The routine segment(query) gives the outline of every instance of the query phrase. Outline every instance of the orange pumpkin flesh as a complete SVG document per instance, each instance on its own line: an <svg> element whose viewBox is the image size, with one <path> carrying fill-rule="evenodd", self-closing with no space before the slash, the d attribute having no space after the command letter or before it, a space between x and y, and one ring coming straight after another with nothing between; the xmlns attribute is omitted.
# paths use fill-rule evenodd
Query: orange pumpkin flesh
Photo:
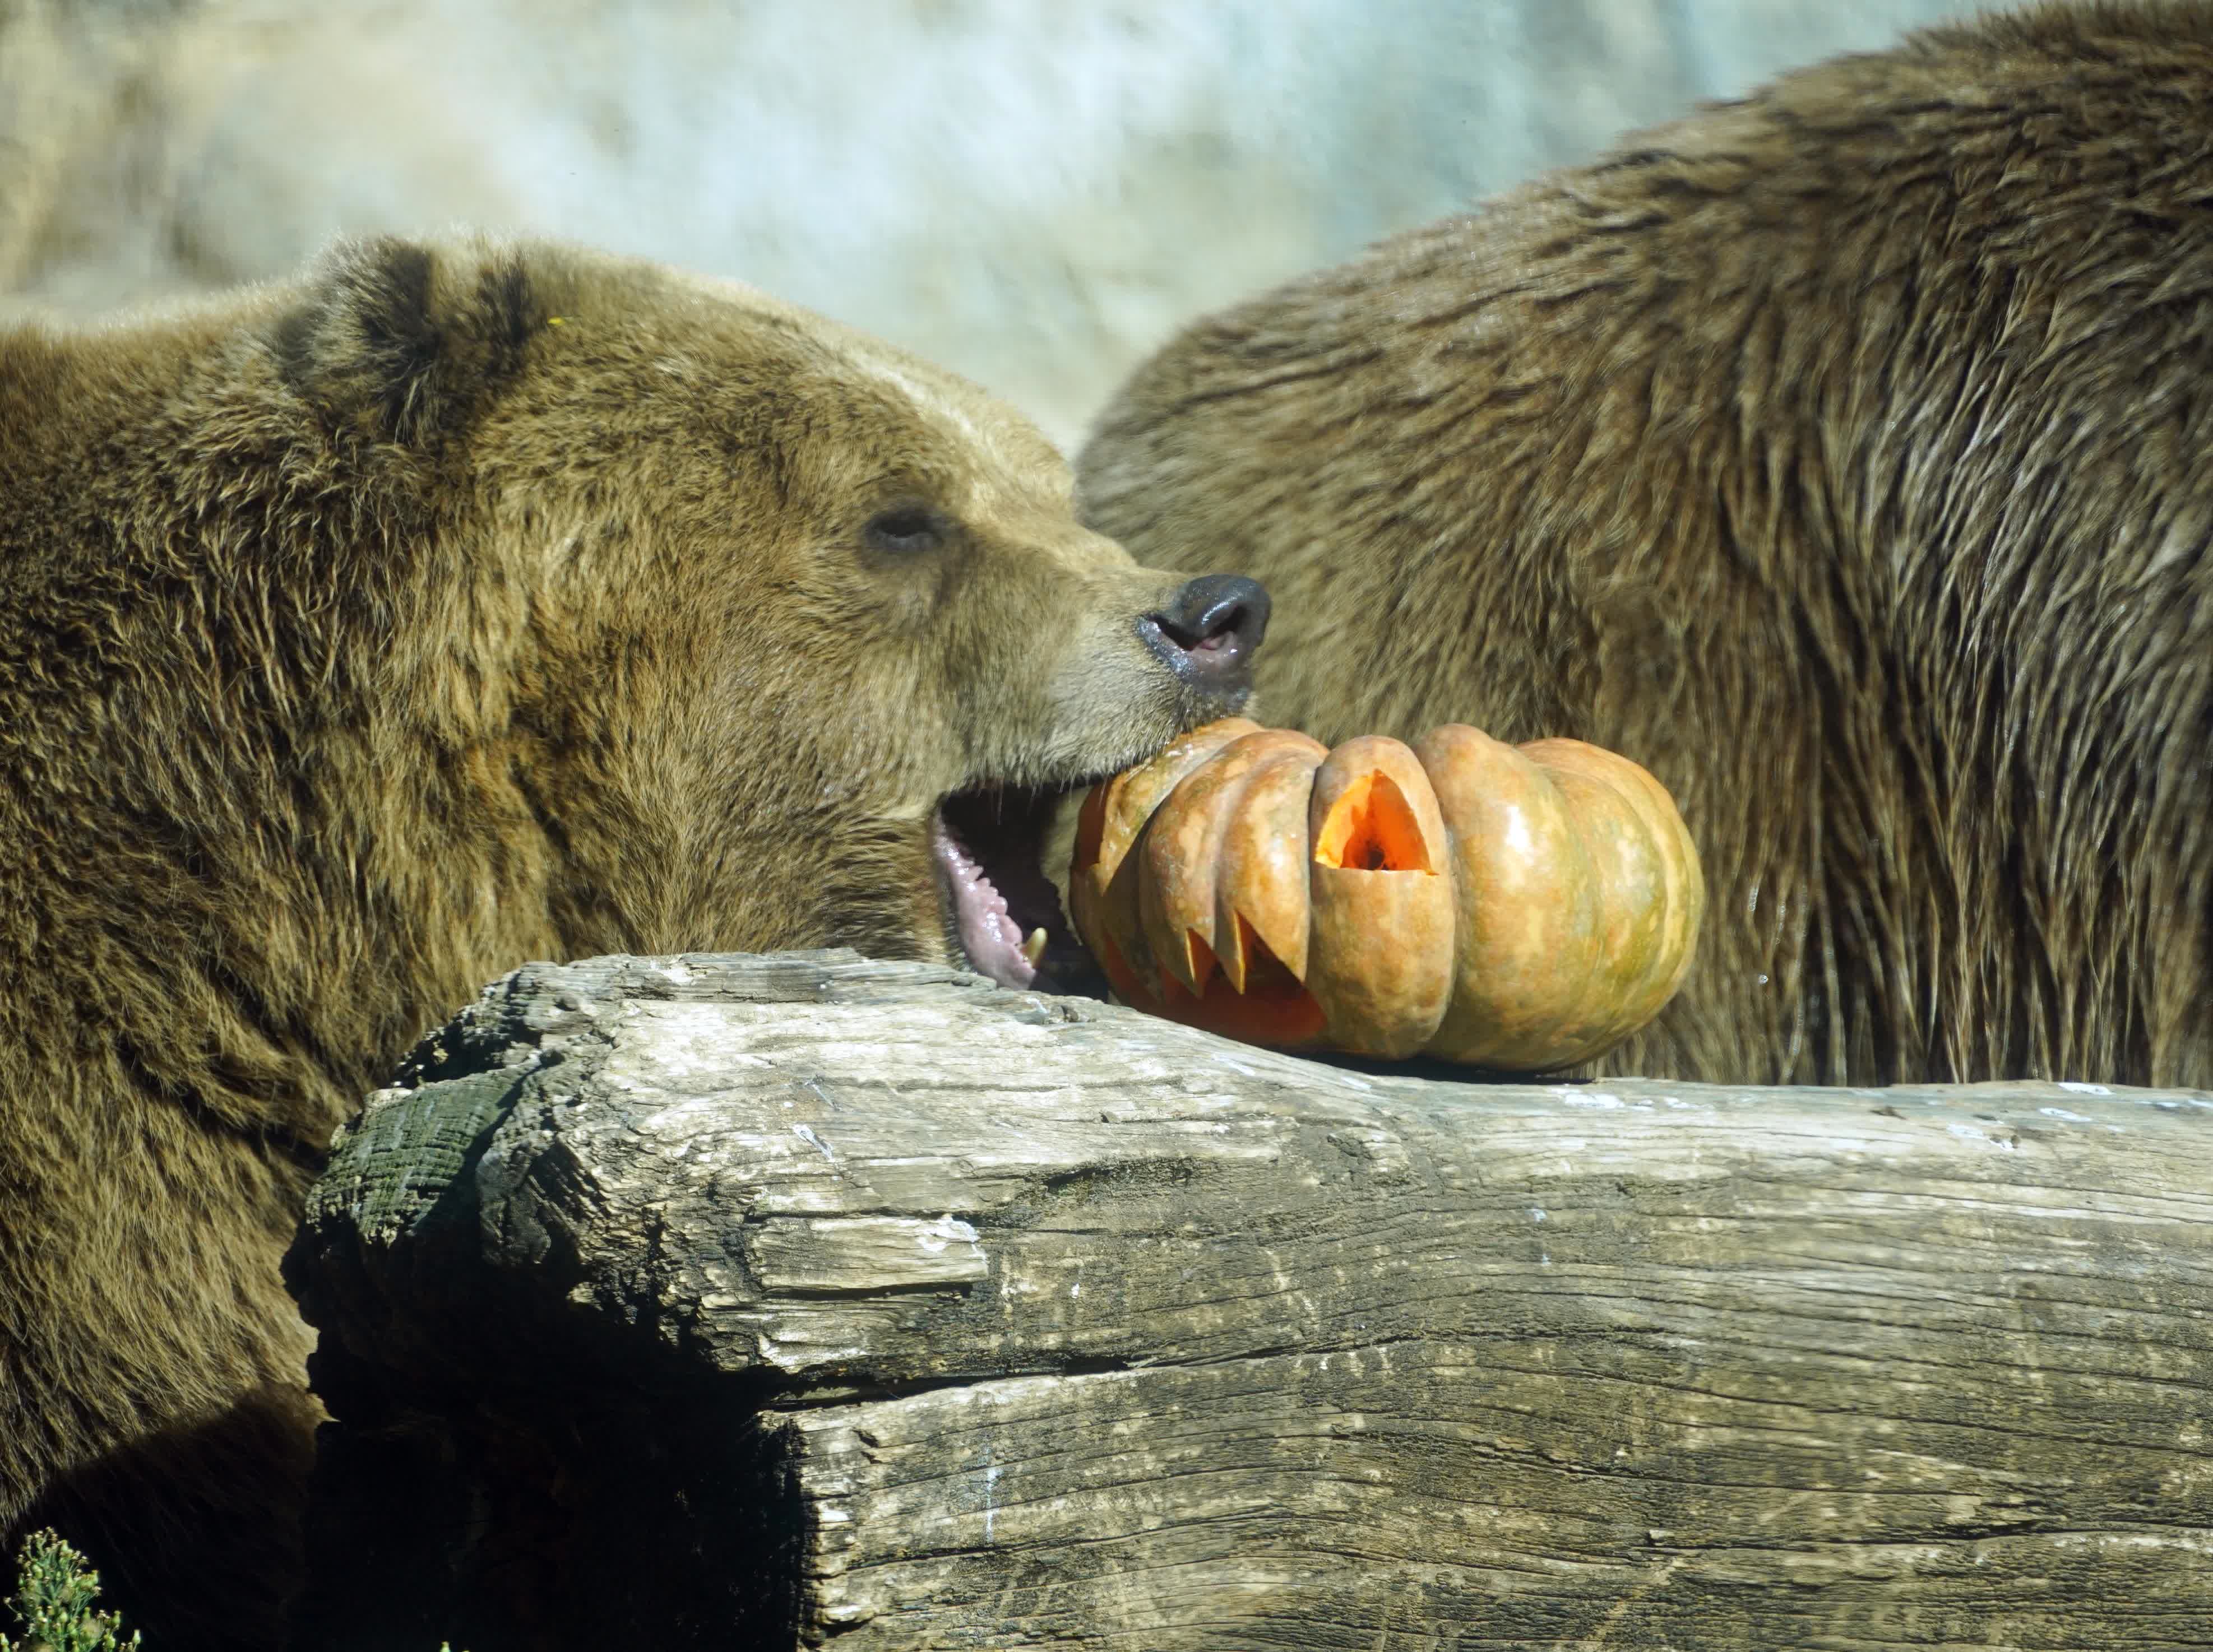
<svg viewBox="0 0 2213 1652"><path fill-rule="evenodd" d="M1420 1052L1494 1067L1543 1070L1588 1060L1649 1020L1674 993L1687 969L1704 900L1696 854L1667 791L1634 762L1579 742L1552 739L1511 748L1463 725L1444 726L1415 745L1367 736L1328 751L1306 736L1229 719L1192 732L1152 761L1095 787L1082 805L1071 871L1070 914L1120 997L1139 1008L1257 1043L1401 1057Z"/></svg>

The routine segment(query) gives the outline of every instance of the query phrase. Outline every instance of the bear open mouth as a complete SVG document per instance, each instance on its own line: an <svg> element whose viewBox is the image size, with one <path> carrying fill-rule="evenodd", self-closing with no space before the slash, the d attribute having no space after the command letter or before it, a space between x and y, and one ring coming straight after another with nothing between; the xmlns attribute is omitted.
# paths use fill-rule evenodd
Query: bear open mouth
<svg viewBox="0 0 2213 1652"><path fill-rule="evenodd" d="M1076 787L1048 790L991 787L951 794L941 803L931 821L931 847L948 905L948 937L975 970L1004 987L1105 997L1104 976L1067 925L1056 889L1041 868L1041 853L1058 802Z"/></svg>

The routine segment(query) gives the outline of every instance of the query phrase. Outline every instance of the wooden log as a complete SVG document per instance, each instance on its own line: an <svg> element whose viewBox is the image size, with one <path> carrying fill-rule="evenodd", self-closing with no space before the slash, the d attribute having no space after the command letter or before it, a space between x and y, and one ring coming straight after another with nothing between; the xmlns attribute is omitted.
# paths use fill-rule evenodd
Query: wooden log
<svg viewBox="0 0 2213 1652"><path fill-rule="evenodd" d="M1004 991L951 971L824 953L533 965L487 990L340 1139L290 1261L329 1406L301 1643L330 1649L707 1647L1184 1649L2207 1647L2213 1638L2213 1098L2070 1084L1817 1091L1654 1083L1491 1084L1403 1078L1274 1055L1100 1004Z"/></svg>

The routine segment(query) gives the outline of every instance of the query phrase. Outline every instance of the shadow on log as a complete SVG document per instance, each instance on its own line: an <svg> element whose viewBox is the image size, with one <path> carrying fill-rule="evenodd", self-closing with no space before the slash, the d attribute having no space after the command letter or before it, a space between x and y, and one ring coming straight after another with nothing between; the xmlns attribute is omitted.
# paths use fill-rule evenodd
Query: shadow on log
<svg viewBox="0 0 2213 1652"><path fill-rule="evenodd" d="M300 1643L335 1652L655 1648L1233 1649L2207 1647L2213 1631L2213 1098L2048 1084L1875 1090L1768 1090L1650 1083L1493 1085L1391 1078L1270 1054L1104 1005L1003 991L953 971L825 953L533 965L487 990L342 1137L288 1266L321 1345L314 1375L328 1406Z"/></svg>

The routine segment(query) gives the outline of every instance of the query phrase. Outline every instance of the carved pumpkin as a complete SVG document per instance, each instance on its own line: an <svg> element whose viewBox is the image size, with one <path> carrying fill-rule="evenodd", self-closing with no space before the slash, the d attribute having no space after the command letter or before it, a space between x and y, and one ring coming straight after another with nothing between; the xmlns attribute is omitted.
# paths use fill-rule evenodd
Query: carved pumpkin
<svg viewBox="0 0 2213 1652"><path fill-rule="evenodd" d="M1582 742L1552 738L1510 747L1462 724L1438 727L1413 745L1369 735L1328 750L1308 736L1233 717L1192 732L1149 762L1094 787L1082 805L1071 867L1070 916L1119 994L1132 1005L1256 1043L1397 1057L1417 1054L1525 1072L1567 1066L1596 1055L1649 1021L1675 991L1688 968L1705 896L1697 855L1669 794L1639 765Z"/></svg>

